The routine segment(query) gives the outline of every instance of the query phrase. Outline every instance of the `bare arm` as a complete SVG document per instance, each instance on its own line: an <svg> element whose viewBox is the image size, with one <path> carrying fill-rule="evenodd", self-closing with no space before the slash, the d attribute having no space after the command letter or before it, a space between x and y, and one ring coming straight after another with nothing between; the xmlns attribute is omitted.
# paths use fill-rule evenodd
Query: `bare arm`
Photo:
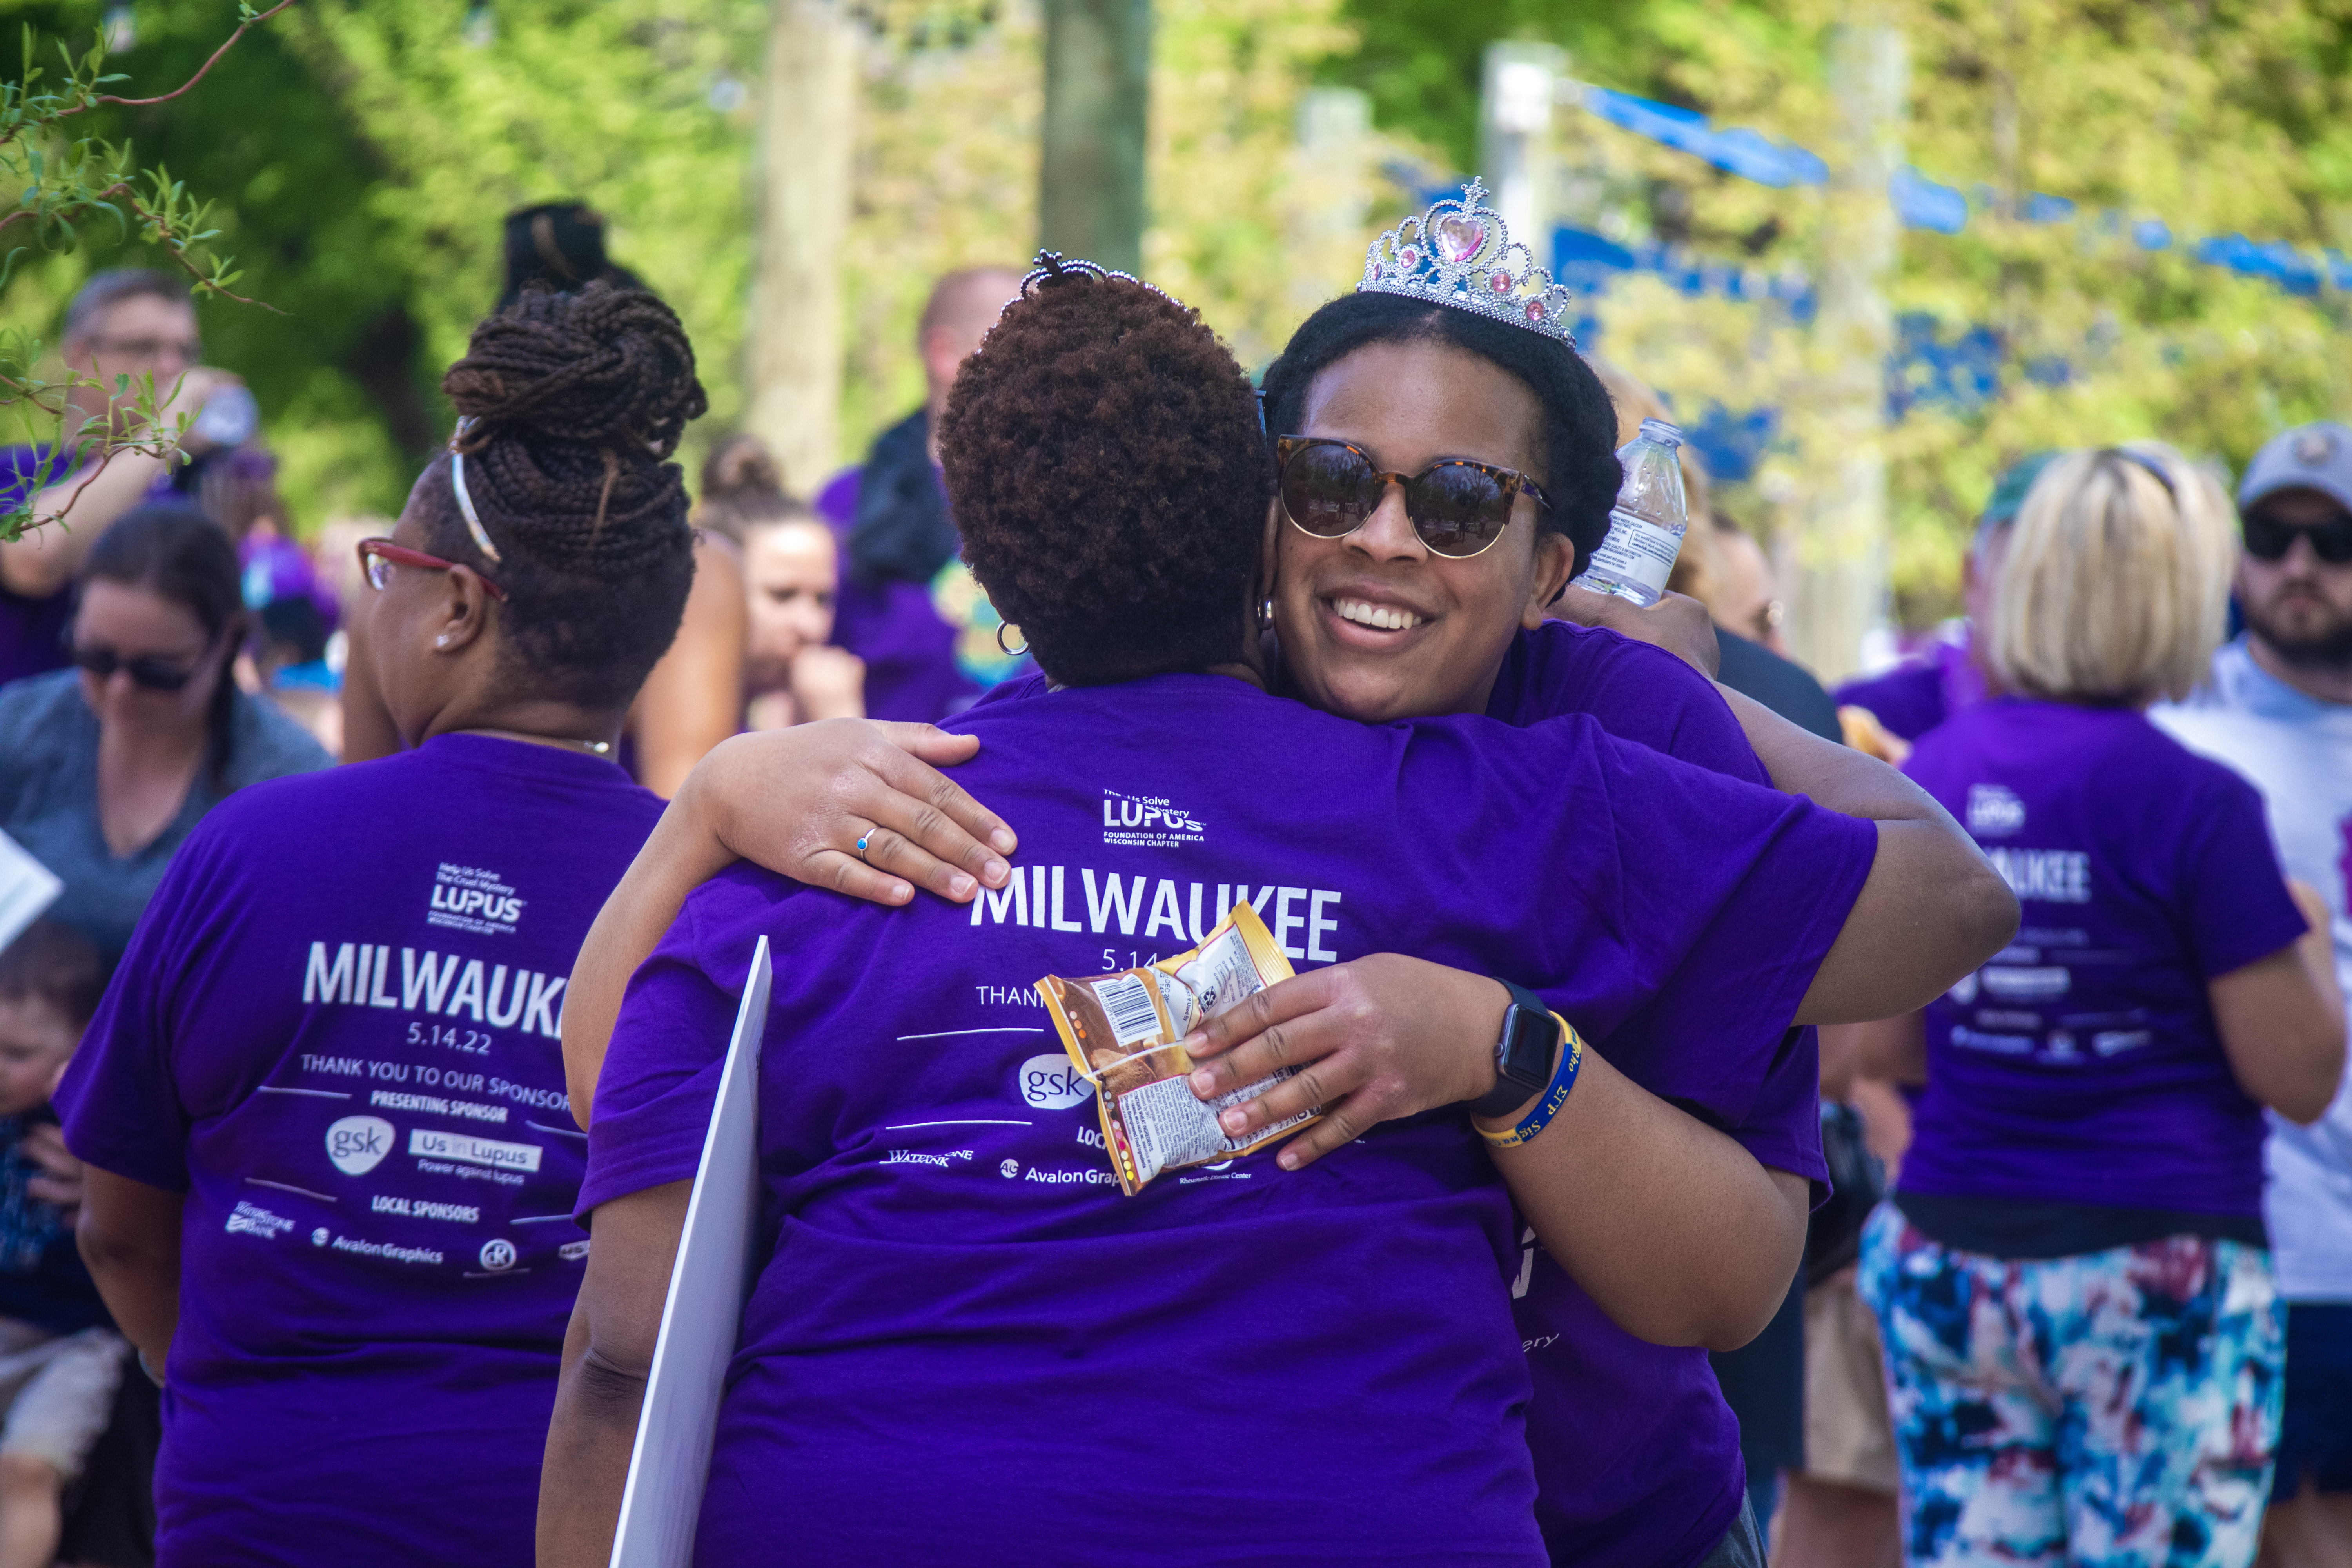
<svg viewBox="0 0 2352 1568"><path fill-rule="evenodd" d="M706 537L695 546L696 574L677 638L648 677L630 711L640 781L657 795L673 797L701 757L740 728L746 611L741 568L730 546Z"/></svg>
<svg viewBox="0 0 2352 1568"><path fill-rule="evenodd" d="M1798 1024L1837 1024L1888 1018L1922 1007L2010 942L2019 924L2018 902L1970 839L1929 795L1895 770L1860 752L1811 734L1742 695L1720 688L1777 789L1807 796L1826 808L1878 824L1878 844L1869 878L1795 1014Z"/></svg>
<svg viewBox="0 0 2352 1568"><path fill-rule="evenodd" d="M182 1222L185 1194L155 1187L89 1165L84 1172L85 1191L78 1228L79 1250L112 1317L152 1369L162 1373L179 1317Z"/></svg>
<svg viewBox="0 0 2352 1568"><path fill-rule="evenodd" d="M1925 1015L1922 1010L1893 1018L1842 1026L1852 1045L1854 1072L1861 1078L1893 1084L1922 1085L1926 1082L1926 1048Z"/></svg>
<svg viewBox="0 0 2352 1568"><path fill-rule="evenodd" d="M2298 882L2289 885L2311 928L2291 946L2209 982L2208 990L2226 1054L2239 1083L2249 1096L2297 1123L2309 1124L2325 1114L2342 1079L2346 1046L2344 1003L2335 982L2328 910L2317 893Z"/></svg>
<svg viewBox="0 0 2352 1568"><path fill-rule="evenodd" d="M838 720L730 738L698 763L593 924L571 975L562 1025L568 1086L575 1118L587 1126L597 1076L629 977L652 952L695 887L743 858L804 882L891 906L909 901L916 883L955 901L970 901L982 883L1003 887L1015 840L1001 820L929 765L969 760L979 742L925 725ZM870 827L872 841L864 860L845 848Z"/></svg>
<svg viewBox="0 0 2352 1568"><path fill-rule="evenodd" d="M557 1393L545 1451L537 1519L537 1562L541 1568L602 1568L610 1559L627 1471L692 1184L681 1180L602 1205L592 1215L593 1242L564 1344Z"/></svg>
<svg viewBox="0 0 2352 1568"><path fill-rule="evenodd" d="M1642 1089L1588 1047L1573 1093L1550 1127L1531 1143L1494 1152L1496 1165L1542 1244L1622 1329L1654 1342L1733 1349L1759 1332L1785 1296L1804 1241L1809 1191L1802 1177L1765 1168L1734 1140ZM1286 980L1214 1018L1190 1044L1203 1064L1193 1076L1194 1091L1207 1100L1293 1065L1298 1075L1223 1116L1227 1131L1246 1132L1320 1103L1326 1118L1286 1144L1277 1162L1294 1171L1386 1121L1481 1096L1496 1084L1494 1048L1510 997L1496 980L1415 959L1381 953Z"/></svg>

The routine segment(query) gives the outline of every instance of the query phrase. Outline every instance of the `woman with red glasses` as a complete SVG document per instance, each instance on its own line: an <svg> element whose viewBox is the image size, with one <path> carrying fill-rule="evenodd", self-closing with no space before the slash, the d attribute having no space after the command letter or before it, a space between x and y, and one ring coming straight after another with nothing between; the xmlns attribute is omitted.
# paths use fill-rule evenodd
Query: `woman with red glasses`
<svg viewBox="0 0 2352 1568"><path fill-rule="evenodd" d="M588 1243L569 1221L586 1152L565 1100L557 1034L569 973L588 918L643 842L661 806L610 760L624 714L678 626L694 561L682 475L667 458L704 399L677 318L648 292L595 285L576 295L531 294L482 325L443 385L463 417L450 451L427 466L390 537L363 543L368 626L382 692L408 747L397 755L247 792L206 822L174 865L57 1098L69 1146L90 1168L81 1240L101 1292L165 1392L163 1447L156 1475L159 1563L528 1563L536 1477L562 1342Z"/></svg>
<svg viewBox="0 0 2352 1568"><path fill-rule="evenodd" d="M80 571L79 609L68 629L68 653L76 668L17 681L0 691L0 826L66 883L52 915L89 935L110 958L120 954L178 850L207 813L248 784L326 767L331 760L299 723L273 706L239 691L231 670L247 624L236 547L212 520L188 506L165 502L135 507L99 537Z"/></svg>

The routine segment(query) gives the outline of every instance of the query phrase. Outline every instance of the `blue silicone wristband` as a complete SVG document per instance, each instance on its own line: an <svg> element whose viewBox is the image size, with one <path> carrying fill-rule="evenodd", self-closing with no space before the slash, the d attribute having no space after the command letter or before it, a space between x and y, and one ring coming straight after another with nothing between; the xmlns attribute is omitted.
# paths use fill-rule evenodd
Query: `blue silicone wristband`
<svg viewBox="0 0 2352 1568"><path fill-rule="evenodd" d="M1515 1147L1530 1142L1549 1125L1570 1095L1580 1068L1584 1045L1576 1029L1555 1013L1554 1016L1563 1031L1560 1059L1551 1081L1533 1110L1507 1131L1498 1133L1478 1129L1482 1138L1496 1147Z"/></svg>

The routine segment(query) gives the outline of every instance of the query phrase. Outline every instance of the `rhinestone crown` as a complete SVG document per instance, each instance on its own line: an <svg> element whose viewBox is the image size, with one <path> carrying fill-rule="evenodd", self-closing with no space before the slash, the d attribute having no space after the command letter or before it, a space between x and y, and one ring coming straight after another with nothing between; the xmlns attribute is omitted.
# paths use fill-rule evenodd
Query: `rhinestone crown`
<svg viewBox="0 0 2352 1568"><path fill-rule="evenodd" d="M1437 200L1419 217L1411 217L1377 237L1368 248L1364 276L1357 290L1397 294L1461 309L1551 336L1574 349L1575 340L1569 324L1571 292L1538 262L1525 245L1510 239L1500 214L1484 204L1485 187L1475 177L1465 185L1462 198Z"/></svg>

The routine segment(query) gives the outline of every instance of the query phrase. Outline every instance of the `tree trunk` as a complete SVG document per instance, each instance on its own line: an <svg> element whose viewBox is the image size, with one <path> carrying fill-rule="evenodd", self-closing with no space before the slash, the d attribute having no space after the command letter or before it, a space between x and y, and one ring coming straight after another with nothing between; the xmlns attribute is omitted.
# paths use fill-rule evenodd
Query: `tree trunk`
<svg viewBox="0 0 2352 1568"><path fill-rule="evenodd" d="M773 0L767 53L767 79L761 153L762 197L750 329L747 424L775 453L788 490L813 495L839 461L839 408L844 370L844 297L841 264L850 221L857 61L855 24L840 0Z"/></svg>
<svg viewBox="0 0 2352 1568"><path fill-rule="evenodd" d="M1150 0L1046 0L1045 85L1040 211L1044 247L1130 273L1139 271L1145 216L1144 162L1150 44Z"/></svg>

